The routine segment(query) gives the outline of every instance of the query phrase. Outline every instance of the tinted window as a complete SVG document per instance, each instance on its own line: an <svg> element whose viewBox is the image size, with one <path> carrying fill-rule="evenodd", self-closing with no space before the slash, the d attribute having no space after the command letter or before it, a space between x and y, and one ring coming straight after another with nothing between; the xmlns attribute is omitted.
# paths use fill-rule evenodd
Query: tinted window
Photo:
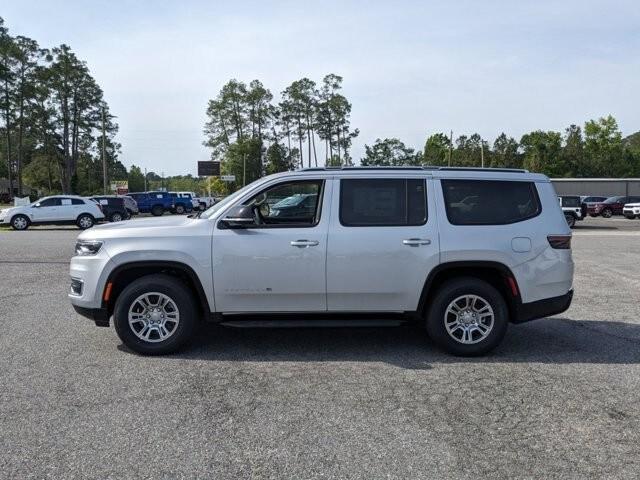
<svg viewBox="0 0 640 480"><path fill-rule="evenodd" d="M413 226L426 224L427 212L425 184L424 179L342 179L340 185L340 223L345 226Z"/></svg>
<svg viewBox="0 0 640 480"><path fill-rule="evenodd" d="M617 196L613 197L611 197L605 200L604 203L617 203L623 201L625 197Z"/></svg>
<svg viewBox="0 0 640 480"><path fill-rule="evenodd" d="M59 198L49 198L40 202L40 206L42 207L46 207L57 206L61 205L61 199Z"/></svg>
<svg viewBox="0 0 640 480"><path fill-rule="evenodd" d="M562 197L562 206L567 207L580 207L580 201L579 197Z"/></svg>
<svg viewBox="0 0 640 480"><path fill-rule="evenodd" d="M628 203L636 203L640 202L640 197L632 196L631 198L630 196L627 202Z"/></svg>
<svg viewBox="0 0 640 480"><path fill-rule="evenodd" d="M70 200L73 205L83 205L86 203L83 200L75 198L74 198Z"/></svg>
<svg viewBox="0 0 640 480"><path fill-rule="evenodd" d="M496 225L513 223L534 217L540 213L541 208L534 182L501 181L469 180L442 180L442 185L447 215L450 223L456 225Z"/></svg>

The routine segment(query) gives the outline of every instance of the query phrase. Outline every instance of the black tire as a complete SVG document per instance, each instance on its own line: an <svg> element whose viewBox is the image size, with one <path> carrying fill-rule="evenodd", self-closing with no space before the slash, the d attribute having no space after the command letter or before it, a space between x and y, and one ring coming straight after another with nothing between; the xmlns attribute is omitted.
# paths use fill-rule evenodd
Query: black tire
<svg viewBox="0 0 640 480"><path fill-rule="evenodd" d="M95 220L93 216L89 214L84 213L84 214L79 215L77 219L76 224L80 229L85 230L95 225Z"/></svg>
<svg viewBox="0 0 640 480"><path fill-rule="evenodd" d="M575 216L570 214L565 214L565 218L569 227L572 228L575 226L576 220Z"/></svg>
<svg viewBox="0 0 640 480"><path fill-rule="evenodd" d="M178 214L184 214L185 212L185 208L183 205L179 204L175 206L175 213Z"/></svg>
<svg viewBox="0 0 640 480"><path fill-rule="evenodd" d="M15 215L11 220L11 227L15 230L25 230L30 226L30 222L28 217L24 215Z"/></svg>
<svg viewBox="0 0 640 480"><path fill-rule="evenodd" d="M114 323L117 334L124 344L131 349L141 354L148 355L160 355L174 352L181 348L190 340L198 320L198 316L195 299L192 292L179 279L163 274L153 274L138 279L127 286L118 297L114 309ZM134 331L134 327L130 326L128 317L130 308L141 295L154 292L164 294L172 300L177 308L179 320L174 330L170 330L170 335L164 340L159 340L159 333L152 339L160 341L146 341L138 337ZM140 323L140 329L146 328Z"/></svg>
<svg viewBox="0 0 640 480"><path fill-rule="evenodd" d="M601 213L602 217L607 218L611 218L613 214L612 210L609 208L604 208Z"/></svg>
<svg viewBox="0 0 640 480"><path fill-rule="evenodd" d="M509 316L507 305L501 293L487 282L473 277L462 277L447 282L437 290L428 310L426 320L426 327L428 335L437 345L450 353L460 356L477 356L486 354L500 344L506 332ZM451 321L452 317L447 311L448 307L457 299L467 295L472 295L478 297L493 309L493 322L485 337L480 340L481 335L480 331L471 332L470 339L478 343L462 343L462 339L454 338L460 330L456 330L450 334L445 324L446 321Z"/></svg>
<svg viewBox="0 0 640 480"><path fill-rule="evenodd" d="M164 208L162 206L158 205L154 206L153 206L151 210L151 214L154 216L162 216L164 212Z"/></svg>
<svg viewBox="0 0 640 480"><path fill-rule="evenodd" d="M636 218L635 215L629 214L625 214L625 217L630 220L634 220Z"/></svg>
<svg viewBox="0 0 640 480"><path fill-rule="evenodd" d="M126 209L127 217L127 219L131 219L133 215L133 211L129 209Z"/></svg>
<svg viewBox="0 0 640 480"><path fill-rule="evenodd" d="M118 212L115 212L111 214L110 218L110 222L117 222L121 221L126 218L125 217L122 213Z"/></svg>

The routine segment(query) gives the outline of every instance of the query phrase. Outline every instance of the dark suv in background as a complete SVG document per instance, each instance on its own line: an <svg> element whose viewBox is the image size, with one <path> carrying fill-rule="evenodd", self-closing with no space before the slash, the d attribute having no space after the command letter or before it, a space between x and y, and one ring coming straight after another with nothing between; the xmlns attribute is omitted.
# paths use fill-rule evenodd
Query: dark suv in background
<svg viewBox="0 0 640 480"><path fill-rule="evenodd" d="M125 206L124 198L116 196L102 195L104 196L94 196L89 198L99 204L105 216L110 222L116 222L131 218Z"/></svg>
<svg viewBox="0 0 640 480"><path fill-rule="evenodd" d="M640 202L640 196L615 196L607 198L604 202L593 203L587 206L587 211L591 217L601 216L605 218L609 218L614 215L622 215L624 205L628 203L633 203Z"/></svg>

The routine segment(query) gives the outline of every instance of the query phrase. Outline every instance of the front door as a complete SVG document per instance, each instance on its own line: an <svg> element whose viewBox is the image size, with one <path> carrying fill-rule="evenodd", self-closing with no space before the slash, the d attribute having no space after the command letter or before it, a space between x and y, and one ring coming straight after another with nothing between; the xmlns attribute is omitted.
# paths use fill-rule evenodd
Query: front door
<svg viewBox="0 0 640 480"><path fill-rule="evenodd" d="M387 178L343 178L336 181L330 233L327 256L327 299L329 311L392 311L396 312L416 310L422 289L428 274L439 262L439 240L431 179L423 177L399 177Z"/></svg>
<svg viewBox="0 0 640 480"><path fill-rule="evenodd" d="M326 310L326 272L325 267L331 184L321 179L309 179L299 180L289 179L271 184L257 194L239 202L244 205L254 208L255 223L242 228L225 228L219 221L215 228L212 248L215 304L217 312L305 312Z"/></svg>
<svg viewBox="0 0 640 480"><path fill-rule="evenodd" d="M52 198L47 198L41 201L31 208L30 215L33 222L49 222L54 221L58 218L61 201L57 196Z"/></svg>

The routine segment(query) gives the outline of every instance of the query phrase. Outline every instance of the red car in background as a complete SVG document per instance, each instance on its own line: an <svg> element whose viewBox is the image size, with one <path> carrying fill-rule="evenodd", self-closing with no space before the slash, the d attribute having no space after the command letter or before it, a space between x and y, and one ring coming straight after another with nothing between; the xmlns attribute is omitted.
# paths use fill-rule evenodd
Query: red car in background
<svg viewBox="0 0 640 480"><path fill-rule="evenodd" d="M614 215L622 215L623 211L622 211L625 204L630 203L640 202L640 196L614 196L608 198L603 202L588 204L587 210L589 215L593 217L600 216L605 218L609 218Z"/></svg>

